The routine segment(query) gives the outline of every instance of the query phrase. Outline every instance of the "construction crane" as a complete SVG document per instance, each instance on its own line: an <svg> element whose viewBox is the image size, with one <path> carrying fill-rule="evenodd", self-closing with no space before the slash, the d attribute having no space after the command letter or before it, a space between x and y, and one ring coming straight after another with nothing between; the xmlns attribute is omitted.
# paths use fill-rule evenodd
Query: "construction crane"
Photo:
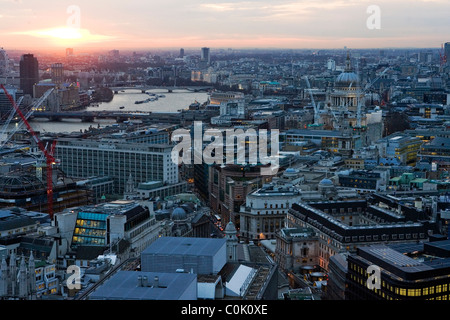
<svg viewBox="0 0 450 320"><path fill-rule="evenodd" d="M5 135L7 128L9 125L15 113L15 109L13 107L8 117L3 126L2 131L0 135L0 138L3 138ZM23 99L23 96L21 96L18 100L17 104L19 107ZM0 148L1 147L8 141L8 138L5 138L1 144Z"/></svg>
<svg viewBox="0 0 450 320"><path fill-rule="evenodd" d="M54 90L54 88L48 90L35 102L34 102L29 111L24 117L28 120L31 115L35 112ZM1 137L3 137L10 122L12 118L16 112L17 111L13 108L8 118L4 124ZM9 133L10 137L22 127L23 122L21 122L14 128ZM4 145L9 139L10 138L6 138L0 145L0 148L4 146ZM23 96L22 97L21 96L16 104L18 106L19 106L22 100Z"/></svg>
<svg viewBox="0 0 450 320"><path fill-rule="evenodd" d="M370 82L370 80L365 86L362 91L358 90L357 97L357 128L361 128L361 115L362 101L361 96L366 94L367 92L377 80L381 78L387 71L391 69L391 67L387 67L386 69L381 72L379 76L375 78L376 79Z"/></svg>
<svg viewBox="0 0 450 320"><path fill-rule="evenodd" d="M318 124L319 116L319 106L318 104L316 105L313 95L309 80L307 76L303 77L305 78L308 88L308 90L310 94L310 96L314 111L314 124L316 125Z"/></svg>
<svg viewBox="0 0 450 320"><path fill-rule="evenodd" d="M32 136L32 137L37 144L39 148L43 153L46 159L47 173L47 211L51 219L53 219L53 186L52 171L52 167L56 162L54 155L56 140L54 140L48 151L36 133L30 125L20 109L17 105L13 98L6 89L2 83L0 86L3 90L16 111L19 115L26 126L28 131Z"/></svg>

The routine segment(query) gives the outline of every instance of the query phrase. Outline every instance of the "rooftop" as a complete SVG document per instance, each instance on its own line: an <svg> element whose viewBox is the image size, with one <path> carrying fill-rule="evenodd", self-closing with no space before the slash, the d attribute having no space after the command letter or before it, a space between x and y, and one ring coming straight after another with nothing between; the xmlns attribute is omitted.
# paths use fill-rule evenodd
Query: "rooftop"
<svg viewBox="0 0 450 320"><path fill-rule="evenodd" d="M97 289L90 296L90 300L179 300L186 300L185 292L192 286L192 283L197 281L197 275L189 273L161 273L147 272L125 271L119 271ZM148 285L139 285L138 276L146 276L148 280ZM153 285L155 277L158 277L158 286Z"/></svg>
<svg viewBox="0 0 450 320"><path fill-rule="evenodd" d="M225 239L202 238L186 237L160 237L143 251L142 255L150 254L153 255L157 254L162 255L180 255L189 256L187 255L195 256L199 255L206 256L213 256L225 245L226 241Z"/></svg>

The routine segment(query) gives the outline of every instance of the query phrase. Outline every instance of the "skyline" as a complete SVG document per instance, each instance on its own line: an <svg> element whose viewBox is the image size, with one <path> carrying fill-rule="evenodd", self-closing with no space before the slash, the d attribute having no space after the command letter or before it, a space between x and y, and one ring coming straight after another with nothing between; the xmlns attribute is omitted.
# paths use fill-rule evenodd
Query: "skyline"
<svg viewBox="0 0 450 320"><path fill-rule="evenodd" d="M124 3L115 2L113 7L106 1L89 2L82 0L76 2L62 1L50 5L42 0L29 1L23 0L0 0L2 11L0 15L0 26L3 31L1 46L9 50L32 50L74 47L88 50L110 48L126 50L160 48L192 48L205 46L215 48L257 48L330 49L346 47L363 49L378 48L402 48L406 47L425 48L439 47L446 39L450 23L446 17L450 9L450 3L444 0L386 1L353 0L299 1L282 0L277 2L266 0L226 1L216 0L206 2L197 0L187 2L176 0L144 2L139 0L131 0ZM374 18L379 25L369 28ZM374 5L378 12L372 10Z"/></svg>

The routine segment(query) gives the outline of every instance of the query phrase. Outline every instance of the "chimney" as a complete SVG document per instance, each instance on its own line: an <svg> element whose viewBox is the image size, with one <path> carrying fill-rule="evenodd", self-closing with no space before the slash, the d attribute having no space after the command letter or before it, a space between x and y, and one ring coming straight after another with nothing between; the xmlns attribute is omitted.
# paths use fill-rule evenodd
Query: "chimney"
<svg viewBox="0 0 450 320"><path fill-rule="evenodd" d="M156 288L160 287L159 286L159 277L157 276L155 276L154 279L153 287Z"/></svg>
<svg viewBox="0 0 450 320"><path fill-rule="evenodd" d="M142 276L142 285L143 287L147 287L148 285L148 277L146 276Z"/></svg>

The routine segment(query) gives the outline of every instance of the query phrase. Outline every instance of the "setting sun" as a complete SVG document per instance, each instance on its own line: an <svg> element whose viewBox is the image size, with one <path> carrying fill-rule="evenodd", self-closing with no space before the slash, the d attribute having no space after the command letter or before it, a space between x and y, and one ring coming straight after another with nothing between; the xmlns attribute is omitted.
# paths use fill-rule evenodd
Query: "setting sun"
<svg viewBox="0 0 450 320"><path fill-rule="evenodd" d="M95 34L91 33L88 29L68 27L56 27L54 28L24 31L15 33L18 34L25 35L48 40L55 45L77 45L98 42L107 41L115 37L105 35Z"/></svg>
<svg viewBox="0 0 450 320"><path fill-rule="evenodd" d="M71 28L69 27L58 27L60 28L55 28L35 31L35 35L48 36L60 39L82 39L83 37L83 33L87 34L86 33L86 29L84 33L82 29Z"/></svg>

